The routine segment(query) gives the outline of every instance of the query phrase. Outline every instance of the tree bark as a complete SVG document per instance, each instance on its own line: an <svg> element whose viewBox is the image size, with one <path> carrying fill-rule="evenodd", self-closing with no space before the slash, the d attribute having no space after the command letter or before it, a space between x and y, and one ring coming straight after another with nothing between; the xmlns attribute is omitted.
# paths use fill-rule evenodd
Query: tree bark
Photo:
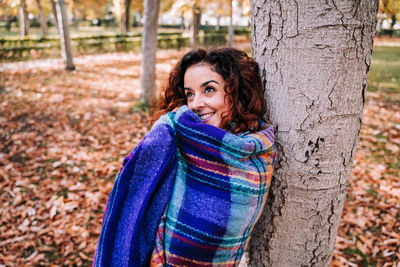
<svg viewBox="0 0 400 267"><path fill-rule="evenodd" d="M20 0L20 7L19 11L20 15L20 22L21 36L27 36L29 33L29 22L28 15L27 11L26 2L25 0Z"/></svg>
<svg viewBox="0 0 400 267"><path fill-rule="evenodd" d="M268 110L266 116L272 120L276 128L276 144L279 156L270 190L270 194L261 218L254 229L249 247L249 266L329 266L333 253L335 241L347 190L360 128L367 84L367 75L369 68L376 22L378 0L359 1L349 0L336 1L252 0L252 54L260 66L260 70L264 84Z"/></svg>
<svg viewBox="0 0 400 267"><path fill-rule="evenodd" d="M46 18L45 18L42 6L40 2L40 0L36 0L36 1L38 8L40 20L40 22L42 30L42 37L46 37L48 33L47 23L46 22Z"/></svg>
<svg viewBox="0 0 400 267"><path fill-rule="evenodd" d="M57 5L57 13L59 25L59 29L60 37L61 44L62 56L65 62L67 71L68 70L74 70L75 68L73 62L72 49L69 32L69 26L68 21L64 0L57 0L58 4Z"/></svg>
<svg viewBox="0 0 400 267"><path fill-rule="evenodd" d="M192 23L190 31L190 42L192 47L194 47L198 46L199 42L199 32L201 24L201 10L199 6L195 3L193 4L192 13Z"/></svg>
<svg viewBox="0 0 400 267"><path fill-rule="evenodd" d="M57 12L56 4L54 0L50 0L52 13L54 17L54 23L57 30L58 33L59 31L59 25L58 21Z"/></svg>
<svg viewBox="0 0 400 267"><path fill-rule="evenodd" d="M156 68L157 31L158 25L158 20L160 0L145 0L144 5L144 24L143 28L142 49L141 74L142 101L148 105L151 104L155 89L155 82L156 76L155 72Z"/></svg>

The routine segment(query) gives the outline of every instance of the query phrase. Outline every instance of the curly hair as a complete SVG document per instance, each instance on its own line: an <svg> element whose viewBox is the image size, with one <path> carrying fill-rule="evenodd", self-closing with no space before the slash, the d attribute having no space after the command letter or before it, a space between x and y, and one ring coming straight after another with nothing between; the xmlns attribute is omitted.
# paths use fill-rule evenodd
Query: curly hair
<svg viewBox="0 0 400 267"><path fill-rule="evenodd" d="M221 48L219 49L212 49L207 51L203 49L194 49L185 54L174 67L171 72L167 82L162 89L161 94L152 119L152 122L156 121L160 116L181 106L187 104L184 88L184 76L188 68L194 65L201 64L206 64L210 65L211 70L221 75L225 82L224 90L226 94L229 112L222 117L221 128L237 133L248 131L255 131L259 129L259 123L266 111L266 103L264 97L264 89L259 72L259 65L244 52L233 48Z"/></svg>

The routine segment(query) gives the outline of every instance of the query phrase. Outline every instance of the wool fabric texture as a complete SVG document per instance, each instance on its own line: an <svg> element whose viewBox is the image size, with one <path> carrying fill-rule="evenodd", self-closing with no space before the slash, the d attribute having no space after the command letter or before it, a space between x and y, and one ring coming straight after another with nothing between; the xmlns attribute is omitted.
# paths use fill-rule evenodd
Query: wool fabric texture
<svg viewBox="0 0 400 267"><path fill-rule="evenodd" d="M138 146L125 158L111 193L103 219L102 231L100 236L93 266L162 266L237 266L249 241L251 231L260 215L266 199L273 170L276 153L274 142L273 128L263 123L261 130L255 133L235 135L216 127L202 123L198 116L189 110L187 106L183 106L175 113L168 113L160 118Z"/></svg>

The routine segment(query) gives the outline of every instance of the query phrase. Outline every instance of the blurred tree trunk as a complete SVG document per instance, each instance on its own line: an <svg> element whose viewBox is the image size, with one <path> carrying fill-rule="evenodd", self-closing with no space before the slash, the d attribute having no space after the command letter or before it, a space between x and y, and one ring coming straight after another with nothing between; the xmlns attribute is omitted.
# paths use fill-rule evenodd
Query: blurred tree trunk
<svg viewBox="0 0 400 267"><path fill-rule="evenodd" d="M184 29L185 29L185 23L184 12L182 12L181 15L181 28Z"/></svg>
<svg viewBox="0 0 400 267"><path fill-rule="evenodd" d="M198 46L199 42L199 32L201 24L201 8L197 5L196 1L193 5L192 12L192 23L190 31L191 31L190 38L190 42L192 47L194 47Z"/></svg>
<svg viewBox="0 0 400 267"><path fill-rule="evenodd" d="M329 266L331 261L344 202L346 195L360 128L367 85L367 75L371 59L372 46L376 23L378 0L359 1L347 0L333 2L329 1L276 1L252 0L252 54L260 66L260 71L264 84L268 110L266 116L271 119L276 127L276 144L278 152L278 159L268 199L262 215L254 229L248 250L249 254L249 266Z"/></svg>
<svg viewBox="0 0 400 267"><path fill-rule="evenodd" d="M59 31L59 27L58 18L56 4L54 0L50 0L52 13L54 17L54 23L57 30L58 33Z"/></svg>
<svg viewBox="0 0 400 267"><path fill-rule="evenodd" d="M131 0L125 0L124 3L124 13L122 17L122 23L121 21L122 28L122 32L123 34L127 34L129 32L130 26L130 10Z"/></svg>
<svg viewBox="0 0 400 267"><path fill-rule="evenodd" d="M233 45L233 34L234 36L233 27L233 2L234 1L230 0L230 10L229 8L230 14L230 18L228 30L228 45L231 46Z"/></svg>
<svg viewBox="0 0 400 267"><path fill-rule="evenodd" d="M57 0L58 4L57 5L57 15L59 23L59 29L61 45L62 52L62 56L65 62L67 71L68 70L74 70L75 68L73 62L72 49L69 32L69 28L68 19L65 6L64 0Z"/></svg>
<svg viewBox="0 0 400 267"><path fill-rule="evenodd" d="M150 105L153 99L155 89L156 71L156 60L157 38L158 19L159 11L160 0L145 0L144 5L144 24L143 28L142 49L142 54L141 69L140 74L141 80L142 100L145 104Z"/></svg>
<svg viewBox="0 0 400 267"><path fill-rule="evenodd" d="M391 23L390 27L393 32L394 29L394 25L395 25L397 21L396 16L396 14L393 14L391 18Z"/></svg>
<svg viewBox="0 0 400 267"><path fill-rule="evenodd" d="M29 22L28 15L27 11L26 2L25 0L20 0L20 7L19 11L20 15L20 23L21 35L23 36L27 36L29 33Z"/></svg>
<svg viewBox="0 0 400 267"><path fill-rule="evenodd" d="M44 14L42 6L40 2L40 0L36 0L37 5L39 13L40 21L42 32L42 37L44 37L44 38L48 35L48 31L46 19Z"/></svg>

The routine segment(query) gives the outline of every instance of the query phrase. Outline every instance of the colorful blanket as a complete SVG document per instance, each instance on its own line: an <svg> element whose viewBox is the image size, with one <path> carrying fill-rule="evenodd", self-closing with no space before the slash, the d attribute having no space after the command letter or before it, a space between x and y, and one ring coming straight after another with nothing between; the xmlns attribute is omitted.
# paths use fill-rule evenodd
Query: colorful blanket
<svg viewBox="0 0 400 267"><path fill-rule="evenodd" d="M266 199L276 154L273 142L273 129L264 125L262 130L256 133L235 135L213 126L203 124L198 117L184 105L176 113L168 113L160 118L138 146L127 157L124 161L110 196L103 220L103 226L95 256L94 266L143 266L154 265L184 265L211 266L216 265L233 266L238 264L248 242L251 231L261 212Z"/></svg>

